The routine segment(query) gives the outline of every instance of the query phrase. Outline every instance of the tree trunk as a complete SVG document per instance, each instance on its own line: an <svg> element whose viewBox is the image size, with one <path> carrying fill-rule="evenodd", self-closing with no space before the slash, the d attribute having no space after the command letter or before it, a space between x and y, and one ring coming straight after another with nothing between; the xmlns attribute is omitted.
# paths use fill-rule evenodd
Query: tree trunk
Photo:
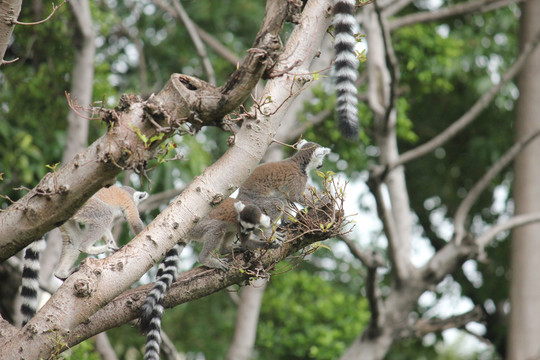
<svg viewBox="0 0 540 360"><path fill-rule="evenodd" d="M262 279L255 282L253 286L246 287L242 292L240 305L238 309L234 336L233 341L227 355L227 359L234 360L248 360L253 358L253 351L256 338L256 333L260 309L266 285L266 280Z"/></svg>
<svg viewBox="0 0 540 360"><path fill-rule="evenodd" d="M510 328L508 340L508 359L528 359L537 358L540 353L540 347L538 343L538 336L540 332L540 323L537 318L540 311L540 289L537 285L540 266L538 259L540 252L540 224L534 224L519 228L513 232L511 262L512 267L511 276L510 295L512 307L510 319ZM519 76L518 83L520 94L517 104L516 125L516 135L518 139L540 128L540 104L537 97L540 92L540 49L537 48L528 60ZM514 189L516 209L516 214L522 214L540 211L540 181L540 165L537 160L540 152L540 144L537 140L527 148L516 160ZM540 28L540 2L531 0L522 5L521 32L521 48Z"/></svg>

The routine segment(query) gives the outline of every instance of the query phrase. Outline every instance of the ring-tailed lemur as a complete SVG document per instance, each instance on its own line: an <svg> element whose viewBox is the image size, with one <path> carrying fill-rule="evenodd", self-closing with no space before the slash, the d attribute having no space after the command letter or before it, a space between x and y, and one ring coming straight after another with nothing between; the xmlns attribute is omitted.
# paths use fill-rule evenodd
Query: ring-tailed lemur
<svg viewBox="0 0 540 360"><path fill-rule="evenodd" d="M356 83L357 75L357 70L359 62L356 55L355 46L357 42L355 36L358 32L358 28L354 14L356 0L335 0L333 11L334 17L333 26L334 24L335 37L334 44L336 55L336 59L334 65L334 71L335 83L337 94L337 104L336 108L338 120L338 125L342 133L347 137L353 139L358 138L358 117L357 102L358 104Z"/></svg>
<svg viewBox="0 0 540 360"><path fill-rule="evenodd" d="M61 279L65 279L75 270L73 266L81 252L94 255L102 254L107 251L114 251L118 249L117 245L112 235L111 230L116 223L121 220L127 221L134 234L138 234L144 227L139 215L137 205L148 197L148 193L139 191L127 186L112 186L100 190L95 194L76 212L74 216L60 226L63 240L62 254L59 263L55 272L55 276ZM23 264L21 295L22 301L21 310L23 327L37 312L39 285L39 257L45 246L45 239L43 238L29 245L26 249ZM105 240L105 245L95 246L93 244L102 238ZM81 230L80 224L84 224L85 228Z"/></svg>
<svg viewBox="0 0 540 360"><path fill-rule="evenodd" d="M81 252L92 255L97 255L109 251L117 251L118 247L111 231L115 224L123 220L127 221L132 231L136 235L144 229L144 225L140 217L137 205L148 197L148 193L138 191L128 186L112 186L101 189L83 205L75 215L63 224L60 228L63 240L62 254L59 263L55 272L55 276L61 279L65 279L74 271L73 266ZM103 238L105 245L93 246L96 242ZM86 228L82 230L79 224L84 224Z"/></svg>
<svg viewBox="0 0 540 360"><path fill-rule="evenodd" d="M280 217L288 202L304 203L303 194L306 187L309 173L312 170L321 167L325 157L331 150L316 143L303 140L298 143L298 151L291 157L281 161L267 163L258 166L242 185L239 190L238 199L244 201L248 201L255 204L275 222Z"/></svg>
<svg viewBox="0 0 540 360"><path fill-rule="evenodd" d="M263 225L275 222L281 215L288 201L303 203L303 193L306 187L309 172L313 169L322 167L323 159L331 151L315 143L302 140L298 145L299 151L290 158L281 161L262 164L257 167L240 188L237 200L227 199L236 205L237 218L234 224L230 223L233 212L230 204L223 203L215 209L191 231L191 237L200 236L205 244L213 239L214 243L207 247L214 250L219 247L215 239L221 243L226 236L224 235L225 227L240 229L240 241L243 247L252 248L259 247L267 243L257 238L269 238L273 230L269 227ZM162 304L164 296L171 284L176 279L178 268L178 256L186 243L176 244L168 253L159 268L154 286L147 297L142 309L141 320L141 331L147 334L147 340L144 360L159 360L161 320L164 309ZM263 234L256 234L251 230L261 225L267 229ZM278 247L281 243L277 240L271 243L270 247ZM223 268L217 262L214 267Z"/></svg>
<svg viewBox="0 0 540 360"><path fill-rule="evenodd" d="M270 218L262 213L258 207L251 204L242 202L229 197L214 209L189 232L187 241L181 241L168 251L159 267L154 285L141 309L141 315L140 328L142 332L147 334L147 339L144 360L151 360L159 359L159 355L161 339L161 319L164 311L163 299L171 284L176 279L179 265L179 255L190 240L195 240L203 243L203 248L199 256L199 262L207 267L228 270L228 264L225 260L215 257L217 252L221 251L234 240L235 234L239 234L240 243L246 248L253 249L268 246L272 248L278 247L281 243L275 242L268 243L260 238L256 232L271 225Z"/></svg>

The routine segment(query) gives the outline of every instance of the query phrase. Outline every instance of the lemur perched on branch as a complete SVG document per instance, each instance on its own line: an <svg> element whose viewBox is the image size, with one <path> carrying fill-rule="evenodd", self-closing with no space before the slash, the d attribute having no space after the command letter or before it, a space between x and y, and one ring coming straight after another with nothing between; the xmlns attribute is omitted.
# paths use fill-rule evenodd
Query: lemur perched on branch
<svg viewBox="0 0 540 360"><path fill-rule="evenodd" d="M65 279L75 270L73 266L81 253L96 255L109 251L116 251L118 247L111 233L113 226L120 221L126 220L135 235L143 230L144 225L139 215L137 205L148 197L148 193L139 191L127 186L111 186L100 190L95 194L76 212L74 216L60 226L63 241L62 254L55 273L58 278ZM23 319L22 323L23 327L34 315L37 309L37 300L39 288L39 261L40 253L45 249L45 238L43 237L29 245L26 249L23 264L21 296L22 300L21 311ZM96 242L103 238L105 245L93 246ZM81 229L80 224L86 226Z"/></svg>
<svg viewBox="0 0 540 360"><path fill-rule="evenodd" d="M179 265L179 255L185 247L192 239L203 243L203 248L199 256L199 262L208 267L223 270L228 270L229 266L226 260L216 257L217 253L233 242L234 238L238 232L240 242L244 248L253 249L268 246L272 248L279 247L280 243L276 241L268 243L262 238L262 229L269 227L271 223L270 218L262 213L258 207L250 203L239 201L229 197L214 209L189 232L187 239L183 239L170 250L166 254L158 269L155 282L142 307L140 326L142 332L147 334L147 340L145 354L145 359L159 359L161 320L163 312L163 299L171 284L176 279Z"/></svg>
<svg viewBox="0 0 540 360"><path fill-rule="evenodd" d="M240 234L240 242L243 247L252 249L266 245L265 239L269 239L273 231L269 225L280 217L288 202L303 202L303 194L307 183L309 171L322 166L324 157L331 151L317 144L303 140L298 144L298 152L291 157L282 161L267 163L258 166L240 188L237 200L229 198L209 213L208 217L199 222L190 233L192 237L201 239L205 242L202 254L208 255L210 249L215 250L223 243L229 227L234 237L234 226ZM145 354L145 360L159 360L161 320L164 309L162 304L165 294L176 277L178 269L178 252L185 247L185 242L176 245L166 256L159 269L154 287L150 292L142 308L141 319L141 330L147 334L147 340ZM215 259L211 262L206 262L208 266L225 270L228 266L221 260ZM235 221L231 223L233 207L236 209L237 217ZM259 234L254 231L258 227L265 228L264 234ZM279 239L270 243L270 247L276 247L280 245ZM201 263L205 264L205 259L200 259Z"/></svg>

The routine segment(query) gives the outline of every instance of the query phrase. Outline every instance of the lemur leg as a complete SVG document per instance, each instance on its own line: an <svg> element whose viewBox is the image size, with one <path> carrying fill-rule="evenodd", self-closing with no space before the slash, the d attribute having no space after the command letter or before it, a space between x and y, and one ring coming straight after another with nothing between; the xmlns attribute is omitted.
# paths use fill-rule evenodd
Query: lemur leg
<svg viewBox="0 0 540 360"><path fill-rule="evenodd" d="M91 223L87 224L86 236L81 242L79 246L79 250L87 254L94 255L98 255L104 253L109 250L109 244L94 246L95 243L103 237L108 235L105 234L110 231L112 221L112 217L108 217L107 219L101 218L97 219ZM112 237L112 234L109 235Z"/></svg>
<svg viewBox="0 0 540 360"><path fill-rule="evenodd" d="M107 229L103 237L105 239L105 243L107 247L107 250L113 252L117 251L119 248L114 238L110 229Z"/></svg>
<svg viewBox="0 0 540 360"><path fill-rule="evenodd" d="M199 262L204 265L210 268L214 268L226 271L229 267L228 262L224 259L219 259L219 250L222 246L226 233L226 225L218 227L212 231L209 231L205 233L202 239L203 244L203 248L199 256Z"/></svg>
<svg viewBox="0 0 540 360"><path fill-rule="evenodd" d="M71 241L80 238L84 235L84 231L81 230L77 222L73 220L69 220L61 226L60 229L63 241L61 257L54 274L57 278L64 280L72 273L72 268L79 256L80 252L78 246Z"/></svg>

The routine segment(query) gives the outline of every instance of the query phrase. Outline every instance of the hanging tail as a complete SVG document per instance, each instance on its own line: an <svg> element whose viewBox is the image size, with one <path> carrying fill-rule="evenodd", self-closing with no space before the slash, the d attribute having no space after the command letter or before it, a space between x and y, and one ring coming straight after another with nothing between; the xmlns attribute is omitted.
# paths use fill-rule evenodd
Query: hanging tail
<svg viewBox="0 0 540 360"><path fill-rule="evenodd" d="M21 291L20 295L22 302L20 309L22 317L22 327L34 316L37 311L38 305L39 281L40 263L40 256L46 246L46 242L44 236L42 238L31 243L25 250L23 262L22 280Z"/></svg>
<svg viewBox="0 0 540 360"><path fill-rule="evenodd" d="M159 266L156 276L156 280L152 289L149 293L142 307L141 312L140 328L142 332L147 334L147 337L144 360L159 360L161 337L161 321L164 309L163 304L163 300L166 293L177 277L179 262L179 256L185 246L182 244L177 244L170 250L166 254L162 262Z"/></svg>
<svg viewBox="0 0 540 360"><path fill-rule="evenodd" d="M334 65L334 69L335 83L337 95L337 103L336 108L339 128L343 135L354 140L358 137L358 123L357 102L358 104L356 83L357 75L357 70L359 62L356 56L355 50L356 40L355 35L358 31L358 27L354 16L355 6L355 0L336 0L333 11L334 15L334 22L335 40L334 45L336 53L336 59Z"/></svg>

